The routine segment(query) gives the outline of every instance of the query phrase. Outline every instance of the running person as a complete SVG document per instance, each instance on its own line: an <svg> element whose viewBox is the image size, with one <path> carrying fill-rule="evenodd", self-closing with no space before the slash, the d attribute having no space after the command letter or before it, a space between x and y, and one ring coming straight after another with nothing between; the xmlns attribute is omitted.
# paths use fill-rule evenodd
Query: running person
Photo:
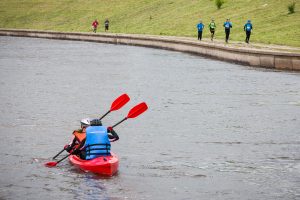
<svg viewBox="0 0 300 200"><path fill-rule="evenodd" d="M232 29L232 22L231 24L229 17L226 21L226 23L225 21L223 26L225 27L225 32L226 36L225 40L227 44L228 43L230 32L231 27Z"/></svg>
<svg viewBox="0 0 300 200"><path fill-rule="evenodd" d="M248 43L249 43L251 32L253 28L252 24L250 20L248 20L246 24L244 26L244 30L246 33L246 37L245 42Z"/></svg>
<svg viewBox="0 0 300 200"><path fill-rule="evenodd" d="M107 18L104 23L105 27L105 32L109 30L109 20Z"/></svg>
<svg viewBox="0 0 300 200"><path fill-rule="evenodd" d="M203 25L202 21L201 19L197 25L198 33L198 40L200 40L201 42L202 38L202 34L204 27L204 23Z"/></svg>
<svg viewBox="0 0 300 200"><path fill-rule="evenodd" d="M97 27L99 24L96 18L95 20L92 24L94 34L95 32L96 34L97 28Z"/></svg>
<svg viewBox="0 0 300 200"><path fill-rule="evenodd" d="M212 42L214 37L216 26L216 25L214 21L214 20L213 18L209 25L209 27L211 34L211 40Z"/></svg>

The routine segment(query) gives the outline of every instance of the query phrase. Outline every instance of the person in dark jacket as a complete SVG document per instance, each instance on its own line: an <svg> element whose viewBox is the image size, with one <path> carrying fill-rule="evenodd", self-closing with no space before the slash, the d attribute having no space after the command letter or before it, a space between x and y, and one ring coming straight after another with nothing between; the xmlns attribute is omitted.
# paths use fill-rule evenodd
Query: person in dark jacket
<svg viewBox="0 0 300 200"><path fill-rule="evenodd" d="M245 42L248 43L249 43L251 32L253 28L252 24L250 20L248 20L246 24L244 26L244 30L246 33L246 37Z"/></svg>
<svg viewBox="0 0 300 200"><path fill-rule="evenodd" d="M225 27L225 32L226 38L225 39L226 43L228 43L230 32L231 27L232 29L232 22L231 24L229 17L224 24L223 26Z"/></svg>
<svg viewBox="0 0 300 200"><path fill-rule="evenodd" d="M109 29L109 20L107 18L104 23L105 27L105 31L106 33Z"/></svg>

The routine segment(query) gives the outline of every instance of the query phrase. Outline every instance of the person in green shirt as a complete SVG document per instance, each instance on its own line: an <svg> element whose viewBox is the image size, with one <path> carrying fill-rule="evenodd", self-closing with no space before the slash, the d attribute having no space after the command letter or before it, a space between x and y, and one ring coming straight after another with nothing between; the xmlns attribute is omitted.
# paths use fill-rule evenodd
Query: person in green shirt
<svg viewBox="0 0 300 200"><path fill-rule="evenodd" d="M212 17L211 23L210 21L209 27L211 34L211 40L212 42L214 37L216 26L216 25L213 18Z"/></svg>

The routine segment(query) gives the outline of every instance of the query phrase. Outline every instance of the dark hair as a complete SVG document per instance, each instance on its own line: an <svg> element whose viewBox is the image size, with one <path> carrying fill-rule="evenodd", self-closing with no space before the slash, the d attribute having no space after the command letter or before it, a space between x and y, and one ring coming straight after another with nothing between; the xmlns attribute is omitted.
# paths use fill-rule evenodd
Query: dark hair
<svg viewBox="0 0 300 200"><path fill-rule="evenodd" d="M102 126L102 123L100 119L95 119L91 121L90 120L90 125L93 126Z"/></svg>

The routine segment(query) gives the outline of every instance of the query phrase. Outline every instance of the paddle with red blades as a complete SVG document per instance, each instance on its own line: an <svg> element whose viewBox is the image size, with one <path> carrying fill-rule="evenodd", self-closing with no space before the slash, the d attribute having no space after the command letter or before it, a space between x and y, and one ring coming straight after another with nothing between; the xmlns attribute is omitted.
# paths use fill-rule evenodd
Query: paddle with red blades
<svg viewBox="0 0 300 200"><path fill-rule="evenodd" d="M131 109L126 117L111 127L113 128L115 127L126 120L130 118L134 118L138 116L147 110L148 108L147 104L144 102L142 102Z"/></svg>
<svg viewBox="0 0 300 200"><path fill-rule="evenodd" d="M71 155L73 154L71 153L67 155L58 161L54 161L45 163L44 165L47 167L54 167L59 163L64 160Z"/></svg>
<svg viewBox="0 0 300 200"><path fill-rule="evenodd" d="M100 120L102 119L112 111L114 111L118 110L122 107L130 100L129 96L125 93L123 94L116 99L115 99L111 105L110 110L107 112L100 118L98 119ZM64 149L63 149L57 154L52 158L53 160L58 156L65 150L66 150L66 146L65 145Z"/></svg>
<svg viewBox="0 0 300 200"><path fill-rule="evenodd" d="M125 105L130 99L128 95L127 94L123 94L117 98L111 105L111 106L110 110L103 115L103 116L98 119L100 120L104 118L104 117L112 111L118 110L119 109Z"/></svg>

